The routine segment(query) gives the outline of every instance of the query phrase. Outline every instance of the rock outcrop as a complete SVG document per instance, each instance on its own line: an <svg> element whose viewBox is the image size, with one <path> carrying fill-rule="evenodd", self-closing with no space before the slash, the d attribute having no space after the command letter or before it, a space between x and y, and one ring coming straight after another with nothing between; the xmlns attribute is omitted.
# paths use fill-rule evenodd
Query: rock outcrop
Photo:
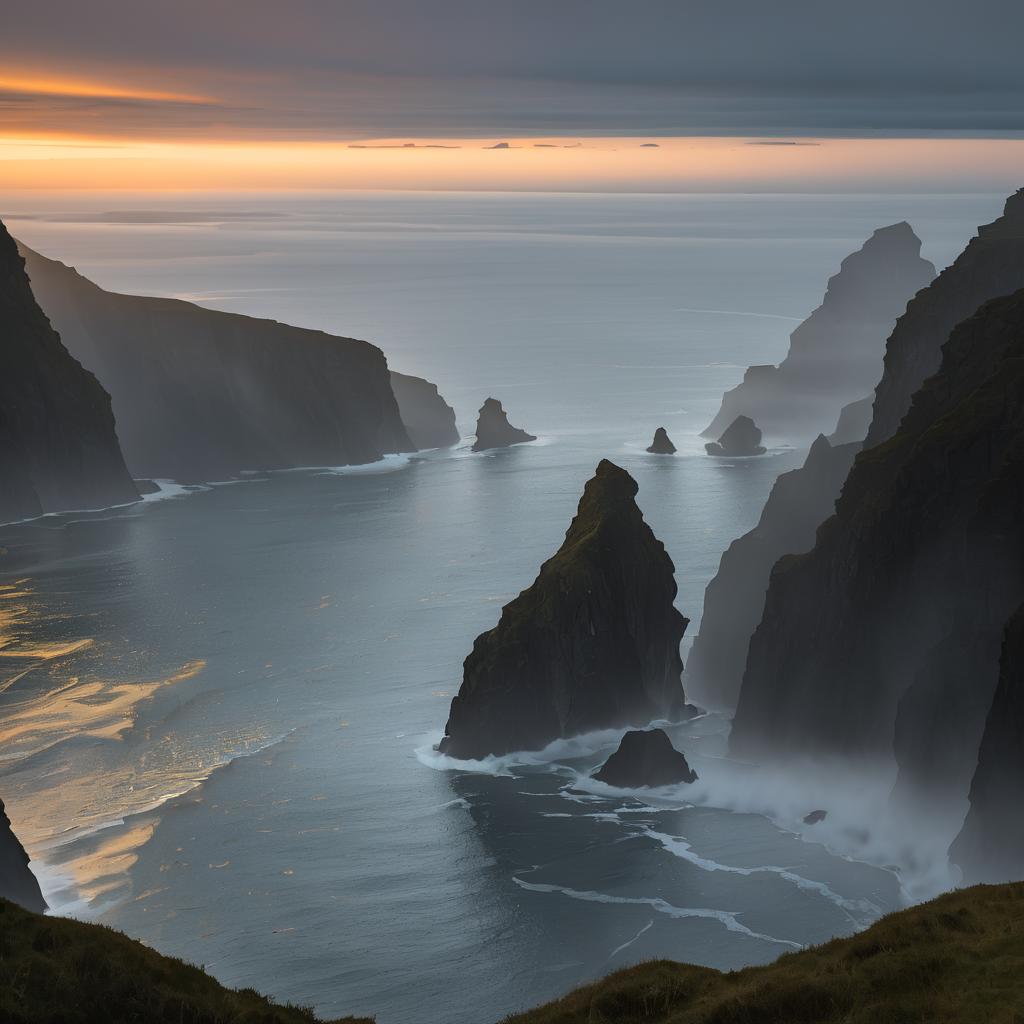
<svg viewBox="0 0 1024 1024"><path fill-rule="evenodd" d="M900 770L894 795L908 807L948 814L966 797L997 681L999 649L1005 623L1024 596L1024 289L989 303L955 329L943 347L939 371L920 388L894 437L858 454L831 519L820 528L813 551L781 560L773 571L762 619L752 639L731 739L731 749L742 756L789 757L829 753L851 759L896 758ZM924 292L914 302L948 310L960 300L928 298ZM957 275L941 275L931 287L940 292L956 287ZM1024 250L1010 248L1021 261L1016 273L1024 278ZM966 286L976 292L979 280L970 274Z"/></svg>
<svg viewBox="0 0 1024 1024"><path fill-rule="evenodd" d="M0 897L14 902L28 910L40 913L46 910L47 906L36 878L29 867L30 859L11 827L11 823L6 814L4 803L0 799Z"/></svg>
<svg viewBox="0 0 1024 1024"><path fill-rule="evenodd" d="M185 301L109 293L64 265L22 246L36 299L61 333L70 352L97 376L110 393L126 462L135 476L195 481L223 479L247 470L369 463L386 454L414 449L400 416L383 352L368 343L245 316L206 309Z"/></svg>
<svg viewBox="0 0 1024 1024"><path fill-rule="evenodd" d="M535 440L536 437L521 429L511 426L501 403L490 396L485 401L478 413L475 442L472 447L472 451L481 451L505 447Z"/></svg>
<svg viewBox="0 0 1024 1024"><path fill-rule="evenodd" d="M860 250L843 259L839 272L829 280L823 303L791 334L789 353L779 366L750 366L741 384L725 395L719 412L703 434L716 438L738 415L746 415L757 421L769 436L804 443L832 427L838 408L870 392L879 381L879 368L887 337L912 296L935 276L935 266L920 257L920 241L909 225L903 222L876 230Z"/></svg>
<svg viewBox="0 0 1024 1024"><path fill-rule="evenodd" d="M5 227L0 223L0 335L3 347L0 369L0 523L51 512L107 507L139 499L119 447L109 397L94 377L70 355L34 298L21 256Z"/></svg>
<svg viewBox="0 0 1024 1024"><path fill-rule="evenodd" d="M677 449L668 436L664 427L658 427L655 432L652 444L645 450L649 453L656 454L675 454Z"/></svg>
<svg viewBox="0 0 1024 1024"><path fill-rule="evenodd" d="M716 442L706 443L705 448L709 455L732 457L754 456L764 454L767 449L761 445L762 432L749 417L741 415L735 419Z"/></svg>
<svg viewBox="0 0 1024 1024"><path fill-rule="evenodd" d="M675 748L667 734L661 729L632 730L625 733L617 749L593 775L595 779L613 787L630 789L694 783L698 776L690 767L684 755Z"/></svg>
<svg viewBox="0 0 1024 1024"><path fill-rule="evenodd" d="M970 793L970 807L963 828L950 850L951 859L961 867L966 882L994 882L1024 877L1024 817L1020 812L1021 795L1024 791L1024 608L1023 604L1008 624L1003 637L998 684L986 722Z"/></svg>
<svg viewBox="0 0 1024 1024"><path fill-rule="evenodd" d="M700 705L731 709L736 705L747 657L750 638L761 619L772 566L784 555L803 552L813 547L818 526L830 516L860 444L833 446L821 435L812 446L802 467L778 476L755 528L731 543L721 560L718 572L706 588L702 621L687 663L688 691Z"/></svg>
<svg viewBox="0 0 1024 1024"><path fill-rule="evenodd" d="M688 621L675 609L674 566L662 543L656 539L636 503L637 485L628 473L604 459L587 485L559 552L543 564L536 581L503 609L498 626L479 636L464 664L463 684L453 702L440 751L462 760L540 748L557 739L598 729L645 725L655 719L679 720L688 714L680 678L682 667L679 646Z"/></svg>
<svg viewBox="0 0 1024 1024"><path fill-rule="evenodd" d="M437 386L425 379L392 371L390 375L391 386L397 402L402 421L414 446L418 449L444 448L457 444L460 438L456 425L456 413L440 394Z"/></svg>

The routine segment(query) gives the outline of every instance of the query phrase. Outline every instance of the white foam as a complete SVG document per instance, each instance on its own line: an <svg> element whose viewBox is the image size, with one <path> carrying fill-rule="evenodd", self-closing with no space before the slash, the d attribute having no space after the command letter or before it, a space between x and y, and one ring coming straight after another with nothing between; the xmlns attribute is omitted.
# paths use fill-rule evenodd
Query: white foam
<svg viewBox="0 0 1024 1024"><path fill-rule="evenodd" d="M615 948L608 956L609 961L619 953L636 943L642 935L652 928L654 924L653 918L639 930L631 939Z"/></svg>

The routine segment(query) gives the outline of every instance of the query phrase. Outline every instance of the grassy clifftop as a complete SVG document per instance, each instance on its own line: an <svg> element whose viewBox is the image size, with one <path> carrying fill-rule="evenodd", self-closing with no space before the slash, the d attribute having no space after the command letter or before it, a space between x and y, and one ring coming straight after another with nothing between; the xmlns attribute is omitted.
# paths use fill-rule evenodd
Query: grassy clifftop
<svg viewBox="0 0 1024 1024"><path fill-rule="evenodd" d="M236 991L225 988L200 969L173 958L163 956L120 933L101 926L31 913L6 900L0 900L0 1020L6 1024L138 1024L167 1021L177 1024L314 1024L318 1019L307 1009L275 1004L251 989ZM373 1024L366 1019L345 1018L335 1024Z"/></svg>
<svg viewBox="0 0 1024 1024"><path fill-rule="evenodd" d="M858 935L785 956L771 964L730 973L665 961L650 962L622 971L551 1004L508 1018L505 1024L913 1024L1020 1024L1024 1019L1024 883L997 886L980 886L947 894L931 902L890 915Z"/></svg>

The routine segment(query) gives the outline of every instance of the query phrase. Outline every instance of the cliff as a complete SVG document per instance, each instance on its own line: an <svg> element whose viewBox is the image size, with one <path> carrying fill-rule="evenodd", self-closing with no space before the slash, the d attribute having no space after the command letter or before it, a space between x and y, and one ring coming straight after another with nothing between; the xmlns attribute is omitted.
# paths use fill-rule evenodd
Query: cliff
<svg viewBox="0 0 1024 1024"><path fill-rule="evenodd" d="M3 363L0 375L0 523L48 512L101 508L139 499L119 448L109 397L94 377L71 356L35 300L25 272L24 263L5 227L0 223L0 335L3 339Z"/></svg>
<svg viewBox="0 0 1024 1024"><path fill-rule="evenodd" d="M42 912L48 909L37 881L29 867L30 859L11 827L11 823L5 812L4 802L0 799L0 899L10 900L30 911Z"/></svg>
<svg viewBox="0 0 1024 1024"><path fill-rule="evenodd" d="M750 638L761 619L772 566L784 555L807 551L814 545L817 528L833 511L843 483L860 444L848 444L834 447L821 435L810 448L804 466L778 476L755 528L731 543L721 559L718 571L706 588L702 621L687 664L688 691L700 705L721 708L735 708L742 680Z"/></svg>
<svg viewBox="0 0 1024 1024"><path fill-rule="evenodd" d="M497 626L479 636L464 664L463 684L453 702L440 751L461 759L541 748L556 739L604 728L645 725L655 719L679 719L686 715L679 648L687 621L675 608L674 566L662 543L657 540L636 504L637 484L625 471L604 459L587 485L559 552L543 564L535 582L504 608Z"/></svg>
<svg viewBox="0 0 1024 1024"><path fill-rule="evenodd" d="M916 808L952 813L967 793L997 679L999 647L1004 624L1024 595L1024 292L990 302L956 328L943 348L940 368L917 393L898 431L889 441L858 454L832 518L820 528L813 551L781 560L772 574L763 617L753 637L731 739L732 750L743 755L782 757L827 753L851 758L895 756L900 769L895 795Z"/></svg>
<svg viewBox="0 0 1024 1024"><path fill-rule="evenodd" d="M697 780L697 775L689 766L684 755L675 748L667 734L661 729L632 730L625 733L617 749L593 775L595 779L613 787L626 788L658 787L681 784L690 784Z"/></svg>
<svg viewBox="0 0 1024 1024"><path fill-rule="evenodd" d="M1009 622L1003 636L998 684L986 722L970 793L970 806L963 828L950 850L951 859L961 866L966 881L988 881L1014 879L1024 876L1024 818L1020 813L1020 800L1024 787L1024 608L1023 604Z"/></svg>
<svg viewBox="0 0 1024 1024"><path fill-rule="evenodd" d="M481 451L499 448L536 440L535 436L519 428L511 426L501 404L498 400L488 397L480 408L476 428L476 438L472 447L472 451Z"/></svg>
<svg viewBox="0 0 1024 1024"><path fill-rule="evenodd" d="M867 394L878 384L879 366L888 336L910 298L934 278L935 266L920 257L920 241L909 225L904 222L877 229L860 249L843 260L839 272L830 279L821 305L791 333L788 355L779 366L750 366L741 384L725 394L720 410L703 434L717 438L738 415L753 417L769 437L806 442L830 428L840 407Z"/></svg>
<svg viewBox="0 0 1024 1024"><path fill-rule="evenodd" d="M110 392L125 458L134 476L189 481L222 479L246 470L368 463L386 454L414 449L401 419L383 353L368 343L240 315L210 310L179 300L108 293L63 264L47 259L22 245L36 298L63 336L69 351L94 373Z"/></svg>
<svg viewBox="0 0 1024 1024"><path fill-rule="evenodd" d="M436 385L422 378L391 371L390 376L391 387L398 405L400 416L414 446L419 450L448 447L458 443L460 436L456 426L456 413L440 394Z"/></svg>

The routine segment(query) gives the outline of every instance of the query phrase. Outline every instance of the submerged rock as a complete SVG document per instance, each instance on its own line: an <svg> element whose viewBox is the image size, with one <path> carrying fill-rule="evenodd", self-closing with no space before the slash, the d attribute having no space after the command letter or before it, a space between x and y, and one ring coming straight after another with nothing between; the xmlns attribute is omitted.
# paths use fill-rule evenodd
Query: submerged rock
<svg viewBox="0 0 1024 1024"><path fill-rule="evenodd" d="M623 736L618 748L593 775L596 780L618 788L654 787L694 782L698 777L688 764L684 755L674 748L668 735L661 729L629 731Z"/></svg>
<svg viewBox="0 0 1024 1024"><path fill-rule="evenodd" d="M521 429L511 426L500 402L489 396L479 410L476 431L476 439L472 447L473 451L488 450L536 440L536 437Z"/></svg>
<svg viewBox="0 0 1024 1024"><path fill-rule="evenodd" d="M648 453L659 454L672 454L676 453L677 449L668 436L664 427L657 427L652 443L646 450Z"/></svg>
<svg viewBox="0 0 1024 1024"><path fill-rule="evenodd" d="M716 442L707 443L705 447L708 454L719 456L733 457L754 456L764 454L767 449L761 445L762 433L753 420L746 416L738 416Z"/></svg>
<svg viewBox="0 0 1024 1024"><path fill-rule="evenodd" d="M11 827L11 823L5 812L4 802L0 799L0 897L10 900L31 911L42 912L48 909L37 880L29 867L30 859Z"/></svg>
<svg viewBox="0 0 1024 1024"><path fill-rule="evenodd" d="M452 705L440 751L458 758L474 758L540 748L557 739L597 729L644 725L655 719L679 720L688 715L681 683L680 643L688 621L673 605L677 593L672 559L647 525L635 500L638 485L626 471L604 459L587 485L559 552L543 564L536 581L503 609L498 626L480 635L464 665L464 681Z"/></svg>

